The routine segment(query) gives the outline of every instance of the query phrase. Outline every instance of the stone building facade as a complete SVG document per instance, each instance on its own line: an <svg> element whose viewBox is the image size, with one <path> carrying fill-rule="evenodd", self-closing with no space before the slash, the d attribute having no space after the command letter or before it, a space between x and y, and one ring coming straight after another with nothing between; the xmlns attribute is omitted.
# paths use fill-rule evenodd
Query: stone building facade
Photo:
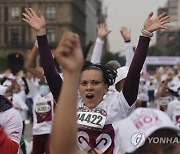
<svg viewBox="0 0 180 154"><path fill-rule="evenodd" d="M178 56L180 55L177 51L175 53L173 50L171 45L168 44L171 42L176 41L178 36L177 37L179 30L180 32L180 0L168 0L166 6L163 8L159 8L158 13L159 14L163 12L167 12L170 17L170 19L171 23L167 26L171 29L167 31L163 30L159 30L157 33L157 41L156 45L158 49L159 49L165 53L165 55ZM180 49L179 50L180 52Z"/></svg>
<svg viewBox="0 0 180 154"><path fill-rule="evenodd" d="M85 11L88 9L87 5L91 0L0 0L0 57L7 57L8 63L12 63L12 59L17 60L19 57L19 65L22 66L28 50L32 48L35 40L36 39L36 35L33 29L28 26L27 24L22 21L22 14L25 8L32 8L36 11L41 10L46 20L47 35L49 43L52 47L56 47L64 31L69 30L78 33L80 37L82 46L83 47L86 45L87 41L86 41L90 33L89 29L88 31L87 21L90 21L93 27L96 29L96 25L98 21L97 13L99 9L99 1L94 1L93 5L90 5L92 12ZM90 20L88 19L91 15Z"/></svg>

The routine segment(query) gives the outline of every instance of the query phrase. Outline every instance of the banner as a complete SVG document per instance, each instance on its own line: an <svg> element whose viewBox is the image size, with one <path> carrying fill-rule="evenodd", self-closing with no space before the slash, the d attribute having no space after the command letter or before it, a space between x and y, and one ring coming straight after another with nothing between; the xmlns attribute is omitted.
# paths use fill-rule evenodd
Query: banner
<svg viewBox="0 0 180 154"><path fill-rule="evenodd" d="M180 57L166 56L147 56L143 67L142 70L144 72L148 71L147 70L147 65L177 65L179 63L180 65Z"/></svg>

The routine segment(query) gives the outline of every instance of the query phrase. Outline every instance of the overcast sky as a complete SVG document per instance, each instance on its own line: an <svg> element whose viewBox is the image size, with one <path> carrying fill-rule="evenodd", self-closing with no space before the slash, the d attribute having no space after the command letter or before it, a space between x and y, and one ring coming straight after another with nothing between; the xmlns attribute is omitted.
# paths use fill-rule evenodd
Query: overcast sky
<svg viewBox="0 0 180 154"><path fill-rule="evenodd" d="M113 52L122 51L124 50L123 41L123 40L119 32L121 26L126 26L130 28L131 29L132 39L132 44L136 46L137 44L141 29L143 28L143 24L149 12L153 11L155 16L157 15L157 11L159 7L164 7L167 1L168 0L102 0L104 9L106 5L107 7L107 16L108 14L107 21L108 29L112 30L113 31L109 34L108 38L110 45L110 50ZM155 43L156 39L154 36L151 42L151 45Z"/></svg>

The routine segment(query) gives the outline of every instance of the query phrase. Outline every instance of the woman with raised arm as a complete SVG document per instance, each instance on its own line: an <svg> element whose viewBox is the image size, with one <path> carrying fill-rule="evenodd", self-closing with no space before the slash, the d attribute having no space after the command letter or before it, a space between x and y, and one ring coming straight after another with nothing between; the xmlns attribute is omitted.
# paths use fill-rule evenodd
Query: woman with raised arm
<svg viewBox="0 0 180 154"><path fill-rule="evenodd" d="M78 100L77 109L78 107L78 128L77 141L79 149L88 153L100 153L111 154L116 153L119 149L119 145L116 145L118 138L115 133L119 126L116 125L116 122L128 116L134 108L134 103L137 97L139 82L140 73L145 60L150 40L150 38L153 34L153 32L159 29L168 29L163 25L169 22L169 17L164 13L155 18L152 18L153 13L150 13L145 22L143 31L139 41L138 46L131 64L122 92L107 92L109 86L113 84L116 75L114 71L105 67L100 65L90 64L84 66L82 70L80 75L79 88L80 97ZM37 34L37 38L39 46L39 50L45 73L48 83L56 99L59 95L59 91L61 87L62 80L58 74L55 70L52 65L52 60L47 40L45 28L45 21L41 13L38 15L31 9L26 9L26 13L23 14L24 18L23 20L36 30ZM69 142L69 137L62 137L62 133L58 133L60 134L53 137L58 141L62 140L63 148L68 149L70 145L72 147L71 151L75 147L74 142ZM69 61L74 59L72 57L67 55L70 53L74 54L72 45L68 40L66 44L65 42L60 43L61 46L65 45L65 49L69 53L63 53L63 56L67 57ZM75 110L70 110L65 106L60 106L61 110L65 109L66 113L64 116L59 112L60 116L64 117L56 123L56 125L61 124L62 121L64 123L69 120L68 118L70 112L75 112ZM74 118L74 123L68 123L69 131L69 135L76 137L76 131L70 132L71 128L75 126L76 118ZM64 98L66 100L77 95L71 92L71 86L69 85L68 92ZM76 45L73 41L74 37L69 36L70 42L73 42L72 44ZM57 133L63 127L63 125L58 127L60 129L56 129ZM62 52L59 54L55 54L60 56L62 56ZM64 80L67 76L64 73ZM71 85L75 83L71 81ZM60 147L56 147L57 150ZM72 64L69 66L73 66ZM51 86L54 85L55 87Z"/></svg>
<svg viewBox="0 0 180 154"><path fill-rule="evenodd" d="M32 27L36 30L37 39L38 43L40 58L42 66L44 70L44 74L48 83L50 89L55 99L57 102L59 94L59 90L61 89L62 81L62 80L58 72L57 72L53 58L50 47L49 48L47 37L46 35L45 20L41 12L39 10L37 15L32 8L27 9L26 7L25 10L26 13L23 13L24 18L22 19L26 22ZM56 82L50 82L54 80Z"/></svg>
<svg viewBox="0 0 180 154"><path fill-rule="evenodd" d="M35 83L35 80L29 80L29 82L32 88L34 88L34 92L35 92L32 99L33 103L32 107L33 121L33 127L32 131L33 139L33 143L32 154L45 154L49 153L49 137L51 132L52 126L52 122L54 114L54 109L56 105L56 102L55 102L47 84L44 75L43 70L40 66L36 66L36 59L38 55L38 48L37 41L35 41L34 47L29 55L27 60L26 63L26 67L28 71L32 73L35 77L37 77L39 81ZM39 67L42 70L42 71L39 71Z"/></svg>

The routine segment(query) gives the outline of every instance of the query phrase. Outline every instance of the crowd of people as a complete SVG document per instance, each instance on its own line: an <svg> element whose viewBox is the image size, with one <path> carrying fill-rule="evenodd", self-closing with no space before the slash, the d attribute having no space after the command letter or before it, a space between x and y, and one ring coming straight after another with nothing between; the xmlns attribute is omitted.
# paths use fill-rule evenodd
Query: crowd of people
<svg viewBox="0 0 180 154"><path fill-rule="evenodd" d="M104 41L111 32L103 22L97 26L97 37L90 62L85 61L84 55L78 34L71 32L65 32L53 53L49 45L46 32L46 23L43 15L40 11L36 13L32 8L25 8L22 20L28 24L35 31L37 38L31 51L28 55L26 63L26 74L22 69L16 74L12 74L10 68L1 74L0 97L1 101L0 106L0 113L3 117L0 121L0 153L9 154L16 154L20 150L25 154L27 153L24 138L25 123L28 119L32 124L32 154L83 154L87 153L96 154L143 154L147 153L160 154L180 154L180 148L179 138L180 128L180 65L172 67L168 66L160 67L153 73L143 72L142 68L148 51L150 39L155 31L162 29L168 30L166 24L170 22L169 17L165 12L154 18L152 12L148 15L144 23L136 49L131 45L131 31L126 27L121 27L120 32L125 44L126 62L125 66L114 60L109 61L106 65L102 65L101 62ZM54 60L56 60L60 66L61 72L57 70ZM41 67L36 63L38 55L40 57Z"/></svg>

